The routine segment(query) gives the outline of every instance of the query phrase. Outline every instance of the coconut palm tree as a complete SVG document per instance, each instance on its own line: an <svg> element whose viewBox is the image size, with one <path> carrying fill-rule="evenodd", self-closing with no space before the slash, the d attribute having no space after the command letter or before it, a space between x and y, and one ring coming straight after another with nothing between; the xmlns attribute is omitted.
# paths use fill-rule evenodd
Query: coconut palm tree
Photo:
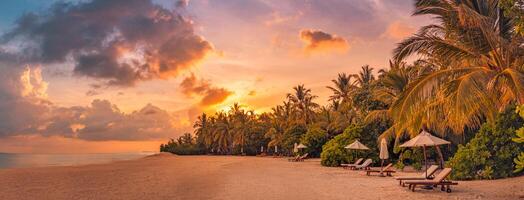
<svg viewBox="0 0 524 200"><path fill-rule="evenodd" d="M233 130L233 125L226 113L220 112L216 114L216 122L214 123L213 130L213 135L214 143L216 144L217 152L219 153L226 154L231 152L230 148L232 144Z"/></svg>
<svg viewBox="0 0 524 200"><path fill-rule="evenodd" d="M374 75L373 74L373 69L375 69L368 66L370 65L365 65L361 67L361 71L359 71L359 73L354 75L354 76L356 79L356 83L361 88L370 86L371 84L375 79Z"/></svg>
<svg viewBox="0 0 524 200"><path fill-rule="evenodd" d="M417 55L423 57L433 66L434 70L424 74L414 81L409 86L392 106L392 112L395 122L403 125L399 132L406 131L415 135L422 128L436 129L443 133L446 128L450 128L456 133L462 133L465 127L478 127L485 119L492 120L497 112L513 102L524 103L524 50L522 46L523 40L522 36L513 34L514 27L510 21L502 15L497 0L464 0L460 1L440 0L417 0L414 15L431 15L439 22L421 28L417 33L401 42L394 51L394 57L398 62L412 55Z"/></svg>
<svg viewBox="0 0 524 200"><path fill-rule="evenodd" d="M199 116L193 126L195 136L199 139L198 143L203 144L207 150L213 143L213 137L210 128L209 120L206 114L204 113L200 116Z"/></svg>
<svg viewBox="0 0 524 200"><path fill-rule="evenodd" d="M337 79L333 79L332 82L335 86L327 86L327 88L331 90L333 93L329 98L330 101L340 101L343 103L348 102L350 98L350 94L352 89L354 89L354 83L352 83L352 79L351 81L352 76L345 73L339 73Z"/></svg>
<svg viewBox="0 0 524 200"><path fill-rule="evenodd" d="M229 115L233 124L233 145L239 145L241 149L241 154L244 154L244 146L246 141L246 137L250 134L255 126L256 117L253 111L245 111L239 103L234 103L230 108L230 113Z"/></svg>
<svg viewBox="0 0 524 200"><path fill-rule="evenodd" d="M311 89L307 89L303 84L296 86L292 89L294 89L294 93L288 93L287 97L290 102L294 105L301 114L302 120L300 120L306 124L309 124L313 119L313 109L314 109L320 106L314 102L312 101L318 97L316 96L311 94Z"/></svg>

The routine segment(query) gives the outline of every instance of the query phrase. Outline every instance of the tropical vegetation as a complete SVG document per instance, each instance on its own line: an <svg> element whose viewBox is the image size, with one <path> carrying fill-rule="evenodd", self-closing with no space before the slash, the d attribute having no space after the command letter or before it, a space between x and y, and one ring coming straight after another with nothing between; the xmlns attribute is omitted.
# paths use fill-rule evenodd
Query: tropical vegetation
<svg viewBox="0 0 524 200"><path fill-rule="evenodd" d="M264 113L257 113L239 104L232 105L228 112L220 111L212 115L203 113L194 124L195 145L208 154L253 155L263 153L281 155L291 155L295 144L302 143L309 147L306 151L315 156L320 156L323 165L334 166L352 161L354 153L342 148L357 138L374 150L361 154L376 159L376 142L383 138L388 139L392 160L400 167L409 164L419 167L422 161L419 150L398 148L398 145L425 130L452 142L451 147L443 149L444 157L451 157L449 164L455 169L453 177L461 179L496 178L516 175L524 166L524 153L518 155L524 133L522 129L515 133L522 120L510 114L511 109L524 103L524 66L523 1L517 0L416 0L413 14L433 17L433 23L422 27L417 32L400 42L394 50L388 68L378 70L368 65L362 66L356 74L339 73L327 87L332 93L329 97L329 102L323 105L318 103L318 97L304 84L295 85L281 104Z"/></svg>

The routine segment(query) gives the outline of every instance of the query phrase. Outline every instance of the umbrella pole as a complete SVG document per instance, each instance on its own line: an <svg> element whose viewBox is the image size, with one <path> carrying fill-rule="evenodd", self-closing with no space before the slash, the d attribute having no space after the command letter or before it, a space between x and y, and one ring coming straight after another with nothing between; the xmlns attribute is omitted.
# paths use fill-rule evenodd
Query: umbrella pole
<svg viewBox="0 0 524 200"><path fill-rule="evenodd" d="M427 160L426 149L426 145L423 146L423 151L425 162L425 172L426 180L428 178L427 169Z"/></svg>
<svg viewBox="0 0 524 200"><path fill-rule="evenodd" d="M381 159L381 171L379 176L384 177L383 169L384 159Z"/></svg>
<svg viewBox="0 0 524 200"><path fill-rule="evenodd" d="M439 146L435 146L436 149L439 156L440 162L439 166L442 170L444 167L444 160L443 155Z"/></svg>

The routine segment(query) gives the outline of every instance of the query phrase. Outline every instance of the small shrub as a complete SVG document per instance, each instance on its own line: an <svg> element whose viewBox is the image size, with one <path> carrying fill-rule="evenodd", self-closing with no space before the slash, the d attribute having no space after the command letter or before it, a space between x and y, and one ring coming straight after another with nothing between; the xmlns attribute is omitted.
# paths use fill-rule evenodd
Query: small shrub
<svg viewBox="0 0 524 200"><path fill-rule="evenodd" d="M395 164L395 168L396 168L402 171L405 167L405 164L400 160Z"/></svg>
<svg viewBox="0 0 524 200"><path fill-rule="evenodd" d="M422 163L420 162L416 162L412 164L412 167L416 170L421 170L422 168Z"/></svg>
<svg viewBox="0 0 524 200"><path fill-rule="evenodd" d="M511 141L515 134L515 130L523 125L523 120L511 109L509 109L498 115L494 123L484 123L478 133L465 145L459 145L458 150L448 163L453 169L451 178L460 180L481 179L494 179L514 176L518 174L513 172L513 160L524 148L516 143Z"/></svg>

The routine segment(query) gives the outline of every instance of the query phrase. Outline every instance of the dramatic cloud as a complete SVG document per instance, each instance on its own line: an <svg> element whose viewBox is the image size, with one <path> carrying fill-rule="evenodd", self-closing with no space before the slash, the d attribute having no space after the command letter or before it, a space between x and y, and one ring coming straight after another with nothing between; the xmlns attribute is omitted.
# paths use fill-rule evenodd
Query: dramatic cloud
<svg viewBox="0 0 524 200"><path fill-rule="evenodd" d="M301 30L299 35L301 40L307 45L304 48L307 52L329 50L345 51L349 49L349 44L344 38L334 35L318 30L311 30Z"/></svg>
<svg viewBox="0 0 524 200"><path fill-rule="evenodd" d="M176 11L182 7L177 5L177 9L169 10L155 4L150 0L94 0L89 2L71 3L55 3L46 13L28 13L19 18L14 28L1 37L3 45L17 44L23 47L18 52L28 61L47 64L52 63L74 62L74 74L99 79L110 85L130 86L139 81L160 78L167 78L176 76L182 71L192 66L213 50L212 45L201 37L194 33L192 23Z"/></svg>
<svg viewBox="0 0 524 200"><path fill-rule="evenodd" d="M224 88L220 88L212 86L208 80L199 80L193 73L187 77L182 81L180 85L184 94L189 97L200 96L201 98L200 102L200 106L210 106L215 105L221 103L226 100L229 96L233 94L232 92Z"/></svg>
<svg viewBox="0 0 524 200"><path fill-rule="evenodd" d="M127 114L120 111L117 106L106 100L94 100L90 106L58 107L47 99L47 83L42 78L39 67L27 68L14 67L9 63L2 62L0 66L0 117L0 138L4 137L26 135L56 136L87 140L120 140L125 141L158 139L167 138L179 132L176 127L175 122L176 118L166 111L152 105L148 105L137 111Z"/></svg>
<svg viewBox="0 0 524 200"><path fill-rule="evenodd" d="M383 37L392 38L390 39L400 40L413 34L416 30L415 28L405 23L403 23L399 21L395 21L390 24L385 32L382 36Z"/></svg>

